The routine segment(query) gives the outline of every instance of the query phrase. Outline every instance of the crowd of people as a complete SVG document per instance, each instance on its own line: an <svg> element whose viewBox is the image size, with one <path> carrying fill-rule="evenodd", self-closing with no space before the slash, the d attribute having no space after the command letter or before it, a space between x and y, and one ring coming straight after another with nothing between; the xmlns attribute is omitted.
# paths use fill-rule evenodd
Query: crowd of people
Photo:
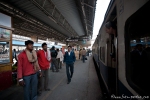
<svg viewBox="0 0 150 100"><path fill-rule="evenodd" d="M69 84L73 75L74 71L74 64L76 60L77 59L81 59L82 56L82 61L85 62L86 54L87 53L85 49L79 51L79 52L75 49L74 51L71 46L68 46L68 50L64 53L63 54L62 49L60 50L55 48L54 46L50 49L47 48L47 44L45 43L42 44L42 49L37 51L34 50L33 47L34 42L30 40L27 41L25 41L25 43L26 49L19 54L17 58L16 57L17 56L13 55L15 59L17 59L17 77L19 85L23 86L24 94L24 99L27 100L37 100L37 95L41 95L42 91L50 91L49 84L49 70L52 70L52 72L59 72L62 67L62 64L65 63L66 65L66 72L68 81L67 84Z"/></svg>

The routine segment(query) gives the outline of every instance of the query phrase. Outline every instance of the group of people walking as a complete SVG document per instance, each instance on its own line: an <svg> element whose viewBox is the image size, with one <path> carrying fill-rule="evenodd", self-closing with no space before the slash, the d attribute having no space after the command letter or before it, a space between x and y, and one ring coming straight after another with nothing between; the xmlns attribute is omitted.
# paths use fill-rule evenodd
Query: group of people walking
<svg viewBox="0 0 150 100"><path fill-rule="evenodd" d="M55 50L55 47L51 47L53 48L50 50L47 49L47 44L45 43L41 44L43 49L36 52L37 51L33 50L33 46L34 42L30 40L26 41L25 40L26 49L18 55L18 61L17 74L17 78L20 85L23 86L24 94L24 100L37 100L37 95L42 93L43 90L48 91L50 91L50 88L48 87L49 77L49 73L50 65L53 72L55 67L57 73L62 67L62 62L65 62L66 64L66 72L68 80L67 84L69 84L73 75L74 69L74 63L76 60L75 54L72 50L72 46L68 46L68 50L63 56L63 54L59 49Z"/></svg>

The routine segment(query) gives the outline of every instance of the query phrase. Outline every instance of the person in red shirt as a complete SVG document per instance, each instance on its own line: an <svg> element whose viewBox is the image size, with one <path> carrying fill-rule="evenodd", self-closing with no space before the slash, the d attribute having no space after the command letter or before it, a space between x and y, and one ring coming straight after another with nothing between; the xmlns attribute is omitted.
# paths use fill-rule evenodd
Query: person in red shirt
<svg viewBox="0 0 150 100"><path fill-rule="evenodd" d="M38 82L37 75L37 71L39 71L40 73L40 77L41 75L41 71L39 66L38 63L36 52L33 50L33 46L34 42L30 40L26 41L25 40L26 49L18 55L18 60L17 75L18 80L20 85L23 86L24 92L24 100L37 100L37 86Z"/></svg>
<svg viewBox="0 0 150 100"><path fill-rule="evenodd" d="M38 85L39 89L38 88L39 91L37 92L41 94L43 89L42 81L43 82L42 80L44 79L44 87L45 91L50 91L50 89L48 87L48 83L49 77L48 76L49 70L48 70L50 66L50 62L49 55L50 55L47 50L47 45L48 44L44 43L42 45L43 50L39 50L37 53L39 65L40 66L43 77L40 78L39 83L39 87Z"/></svg>

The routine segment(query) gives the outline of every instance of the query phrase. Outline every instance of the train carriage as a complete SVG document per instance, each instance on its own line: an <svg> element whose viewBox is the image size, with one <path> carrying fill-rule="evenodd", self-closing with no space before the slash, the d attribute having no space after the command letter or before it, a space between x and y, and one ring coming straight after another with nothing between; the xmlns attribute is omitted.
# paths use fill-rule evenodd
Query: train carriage
<svg viewBox="0 0 150 100"><path fill-rule="evenodd" d="M134 99L149 99L149 93L150 95L149 88L149 74L150 70L147 68L150 66L149 62L150 54L150 33L149 29L150 23L150 16L148 12L149 12L150 6L150 1L148 0L111 0L105 15L104 20L100 28L99 32L95 41L92 47L93 58L95 62L97 70L97 71L103 91L107 98L111 98ZM117 35L110 35L106 33L106 31L105 24L109 21L113 21L116 25L116 31ZM113 54L115 57L115 61L112 57Z"/></svg>

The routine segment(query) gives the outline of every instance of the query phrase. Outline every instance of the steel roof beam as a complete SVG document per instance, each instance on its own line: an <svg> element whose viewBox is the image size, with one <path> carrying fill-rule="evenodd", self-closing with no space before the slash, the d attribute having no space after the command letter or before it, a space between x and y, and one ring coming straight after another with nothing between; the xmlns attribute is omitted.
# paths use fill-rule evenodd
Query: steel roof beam
<svg viewBox="0 0 150 100"><path fill-rule="evenodd" d="M85 5L93 9L97 7L94 7L90 5L83 2L80 3L83 5Z"/></svg>
<svg viewBox="0 0 150 100"><path fill-rule="evenodd" d="M28 29L28 30L32 30L33 33L33 29L35 32L40 32L44 34L44 32L48 31L47 32L53 32L52 30L44 30L44 29L42 29L40 27L38 27L32 24L29 24L29 23L23 22L23 23L20 23L20 22L15 22L16 20L14 22L17 23L14 25L14 27L18 27L22 29ZM52 35L53 37L62 36L59 34L54 35L54 34L49 33L49 35ZM45 31L43 32L43 31Z"/></svg>
<svg viewBox="0 0 150 100"><path fill-rule="evenodd" d="M98 0L76 0L78 1L75 0L78 8L79 8L79 11L81 15L81 19L83 19L82 23L83 23L85 31L87 34L85 35L90 36L92 37L93 31L92 33L93 28L95 13L96 5L96 1ZM89 32L90 29L90 34Z"/></svg>
<svg viewBox="0 0 150 100"><path fill-rule="evenodd" d="M46 6L46 3L42 8L41 4L39 4L38 0L31 0L29 1L33 2L34 6L35 5L42 11L53 21L57 24L64 28L66 30L70 33L74 35L74 36L78 36L78 34L74 31L76 30L73 31L69 30L71 26L72 29L71 25L67 22L67 20L65 20L65 22L64 21L62 25L59 21L59 18L57 18L56 19L55 14L57 10L57 13L61 14L57 17L61 16L60 15L65 19L63 16L57 9L51 0L47 0L50 4L54 5L54 7L52 13L47 10L48 9L51 9L50 6ZM45 9L45 5L47 8L47 9ZM65 25L65 24L66 21L67 25Z"/></svg>
<svg viewBox="0 0 150 100"><path fill-rule="evenodd" d="M17 9L16 9L13 7L9 5L2 2L0 2L0 9L10 14L15 17L23 20L31 24L33 24L33 25L46 30L49 31L50 31L50 30L55 32L56 34L60 34L58 35L62 37L62 38L66 38L66 36L65 36L60 33L59 33L53 29L48 26L44 25L43 23L38 21L30 16ZM56 39L58 38L57 36Z"/></svg>

